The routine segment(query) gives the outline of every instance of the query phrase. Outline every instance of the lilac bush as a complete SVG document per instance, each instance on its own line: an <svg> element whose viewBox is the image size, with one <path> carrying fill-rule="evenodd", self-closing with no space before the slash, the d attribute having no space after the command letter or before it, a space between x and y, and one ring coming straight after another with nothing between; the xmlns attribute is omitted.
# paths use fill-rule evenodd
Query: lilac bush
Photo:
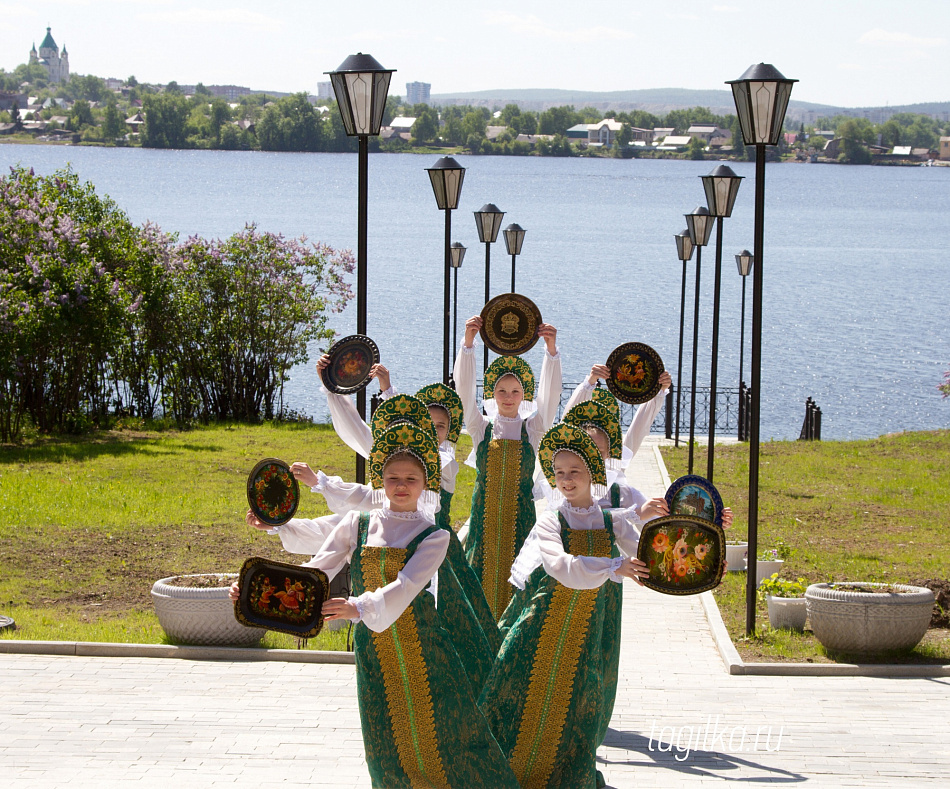
<svg viewBox="0 0 950 789"><path fill-rule="evenodd" d="M70 432L106 424L115 413L131 413L144 417L171 415L180 423L223 419L256 420L281 412L283 387L291 366L307 360L307 341L332 337L326 326L327 310L341 310L352 295L346 278L355 265L349 252L260 231L253 225L225 240L188 239L183 244L153 225L136 226L109 198L100 196L68 169L46 178L18 166L0 180L0 441L16 440L26 420L42 432Z"/></svg>

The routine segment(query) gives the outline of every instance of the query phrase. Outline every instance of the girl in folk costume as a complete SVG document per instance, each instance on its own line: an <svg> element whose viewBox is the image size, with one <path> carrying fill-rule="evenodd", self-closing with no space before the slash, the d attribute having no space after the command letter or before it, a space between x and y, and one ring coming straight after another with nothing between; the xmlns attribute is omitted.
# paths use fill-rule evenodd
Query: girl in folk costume
<svg viewBox="0 0 950 789"><path fill-rule="evenodd" d="M527 583L533 594L518 596L504 616L512 622L479 702L523 789L593 789L604 784L595 766L595 752L605 735L616 692L620 620L620 583L624 577L637 580L648 575L645 564L635 558L642 522L669 512L663 498L644 503L639 516L635 509L603 511L592 499L591 484L606 485L603 457L591 438L580 428L562 424L551 429L541 442L538 457L547 480L561 492L562 504L541 514L512 570L512 582L523 589Z"/></svg>
<svg viewBox="0 0 950 789"><path fill-rule="evenodd" d="M449 524L448 513L452 497L444 492L446 473L442 471L439 492L425 491L420 496L419 507L436 526L446 531L448 539L448 561L453 583L460 587L461 594L439 596L439 610L455 623L452 636L476 692L484 682L501 641L501 637L478 581L466 560L459 539ZM345 483L337 477L326 477L321 471L315 475L307 464L298 462L290 466L296 476L306 482L317 481L313 489L324 494L336 514L313 520L297 519L275 529L286 549L294 552L316 554L321 550L329 534L347 512L376 510L388 505L384 490L354 483ZM377 408L372 421L371 435L377 439L392 427L405 423L423 429L434 441L441 439L440 462L445 459L448 440L457 441L460 427L450 434L452 420L447 410L427 404L410 395L393 395ZM249 523L260 528L269 528L249 512L247 518ZM429 413L434 413L441 426L435 426ZM460 422L461 406L458 402L456 420ZM454 485L456 467L450 478ZM456 612L446 610L457 606Z"/></svg>
<svg viewBox="0 0 950 789"><path fill-rule="evenodd" d="M466 322L465 337L454 367L454 376L464 411L465 424L473 443L473 452L468 461L478 471L473 496L469 528L465 544L466 555L480 582L495 618L499 618L510 600L512 590L507 581L512 563L534 523L535 509L532 491L536 452L541 439L554 420L559 403L562 382L560 358L556 346L556 328L548 324L540 324L537 334L545 340L546 350L541 370L536 407L534 375L525 361L515 356L500 356L487 368L484 379L484 405L487 418L482 415L476 400L476 357L474 340L482 325L482 318L476 315Z"/></svg>
<svg viewBox="0 0 950 789"><path fill-rule="evenodd" d="M418 505L424 490L434 494L439 490L440 466L438 447L428 431L407 422L392 425L375 440L368 464L373 488L384 490L387 504L379 510L346 513L309 565L321 569L331 578L350 561L354 596L327 600L323 608L324 618L357 621L354 636L358 698L366 757L373 787L392 789L489 786L513 789L519 786L477 706L471 685L451 635L454 623L440 613L436 598L456 592L444 579L454 577L444 564L449 538Z"/></svg>

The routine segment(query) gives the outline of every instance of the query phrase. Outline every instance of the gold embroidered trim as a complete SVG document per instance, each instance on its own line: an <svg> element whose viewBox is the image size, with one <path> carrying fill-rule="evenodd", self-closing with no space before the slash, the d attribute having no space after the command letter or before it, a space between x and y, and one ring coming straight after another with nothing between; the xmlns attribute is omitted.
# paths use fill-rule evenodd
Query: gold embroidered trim
<svg viewBox="0 0 950 789"><path fill-rule="evenodd" d="M559 746L573 692L575 676L599 589L574 590L558 584L553 592L536 650L524 709L515 746L509 761L522 789L541 789L547 785ZM568 550L572 555L609 556L611 543L607 530L570 530L568 536Z"/></svg>
<svg viewBox="0 0 950 789"><path fill-rule="evenodd" d="M482 553L482 587L494 618L498 620L509 603L513 590L508 580L515 557L515 538L518 513L518 497L521 469L522 446L521 441L506 439L490 439L486 460L485 499L483 519Z"/></svg>
<svg viewBox="0 0 950 789"><path fill-rule="evenodd" d="M421 788L446 786L447 780L438 747L427 668L415 618L409 606L390 628L380 633L372 632L372 639L382 670L387 705L400 764L413 786ZM393 581L405 564L406 549L364 546L361 555L366 590L374 590Z"/></svg>

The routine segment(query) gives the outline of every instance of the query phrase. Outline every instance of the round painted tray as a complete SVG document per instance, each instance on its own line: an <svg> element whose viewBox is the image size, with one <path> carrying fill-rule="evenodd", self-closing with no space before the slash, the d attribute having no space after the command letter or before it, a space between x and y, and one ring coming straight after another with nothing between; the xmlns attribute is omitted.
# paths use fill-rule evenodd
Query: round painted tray
<svg viewBox="0 0 950 789"><path fill-rule="evenodd" d="M661 389L659 378L664 369L663 362L655 350L644 343L630 342L615 348L609 356L607 363L610 373L606 381L608 389L620 400L629 404L640 404L651 400Z"/></svg>
<svg viewBox="0 0 950 789"><path fill-rule="evenodd" d="M249 475L247 483L247 496L250 507L259 520L269 525L280 525L291 519L295 514L299 504L299 485L286 463L276 458L265 458L256 465Z"/></svg>
<svg viewBox="0 0 950 789"><path fill-rule="evenodd" d="M483 321L480 336L488 348L501 355L520 355L531 349L539 339L538 328L542 322L541 314L537 306L528 298L519 294L509 293L500 295L490 300L484 307L481 313Z"/></svg>
<svg viewBox="0 0 950 789"><path fill-rule="evenodd" d="M260 627L304 638L311 638L319 633L323 624L322 606L329 594L329 583L326 574L318 569L269 560L259 557L251 557L244 562L239 575L240 597L234 604L235 617L241 624L251 627Z"/></svg>
<svg viewBox="0 0 950 789"><path fill-rule="evenodd" d="M722 526L723 503L717 489L710 481L703 477L696 475L686 475L679 478L672 483L665 495L671 515L694 515Z"/></svg>
<svg viewBox="0 0 950 789"><path fill-rule="evenodd" d="M327 389L334 394L350 394L358 391L367 386L370 380L370 370L380 359L378 347L372 339L363 335L351 335L338 341L326 352L330 357L329 365L321 372L321 377Z"/></svg>
<svg viewBox="0 0 950 789"><path fill-rule="evenodd" d="M661 593L675 595L697 594L715 588L721 582L725 557L725 536L721 527L702 518L689 515L669 515L648 522L642 529L638 549L638 557L648 566L649 578L641 579L646 587Z"/></svg>

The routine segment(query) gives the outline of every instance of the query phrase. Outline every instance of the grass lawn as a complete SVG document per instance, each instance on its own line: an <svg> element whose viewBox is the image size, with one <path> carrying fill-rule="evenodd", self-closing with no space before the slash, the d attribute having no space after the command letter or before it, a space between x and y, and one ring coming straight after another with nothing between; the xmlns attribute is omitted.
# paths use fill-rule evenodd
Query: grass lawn
<svg viewBox="0 0 950 789"><path fill-rule="evenodd" d="M332 475L353 479L354 455L327 425L284 424L256 426L238 425L201 428L185 432L113 431L82 438L31 440L22 446L0 446L0 614L14 618L18 628L0 630L0 637L33 640L96 641L169 644L152 609L150 589L156 579L181 574L238 571L245 558L256 555L295 563L310 558L284 553L279 540L245 525L247 474L260 459L271 456L290 462L301 460ZM475 470L462 465L451 515L459 524L467 518ZM315 517L328 513L323 497L303 489L299 517ZM325 633L309 642L309 649L343 648L343 633ZM293 648L294 638L268 632L264 646ZM457 454L463 461L470 449L470 441L463 435Z"/></svg>
<svg viewBox="0 0 950 789"><path fill-rule="evenodd" d="M910 584L932 579L950 580L950 532L950 430L889 435L864 441L771 442L760 445L758 545L760 551L783 543L793 550L780 575L784 578L805 578L809 583L833 581L876 581ZM731 572L714 592L726 626L744 661L794 660L815 662L854 661L856 656L828 655L807 628L803 635L769 629L766 602L757 601L755 638L746 638L745 572ZM747 534L748 443L716 448L715 481L726 506L732 506L736 519L726 539L743 539ZM910 653L872 658L886 662L950 662L950 630L931 627L922 643ZM688 449L664 447L662 452L672 479L687 473ZM706 450L694 455L694 471L705 475Z"/></svg>

